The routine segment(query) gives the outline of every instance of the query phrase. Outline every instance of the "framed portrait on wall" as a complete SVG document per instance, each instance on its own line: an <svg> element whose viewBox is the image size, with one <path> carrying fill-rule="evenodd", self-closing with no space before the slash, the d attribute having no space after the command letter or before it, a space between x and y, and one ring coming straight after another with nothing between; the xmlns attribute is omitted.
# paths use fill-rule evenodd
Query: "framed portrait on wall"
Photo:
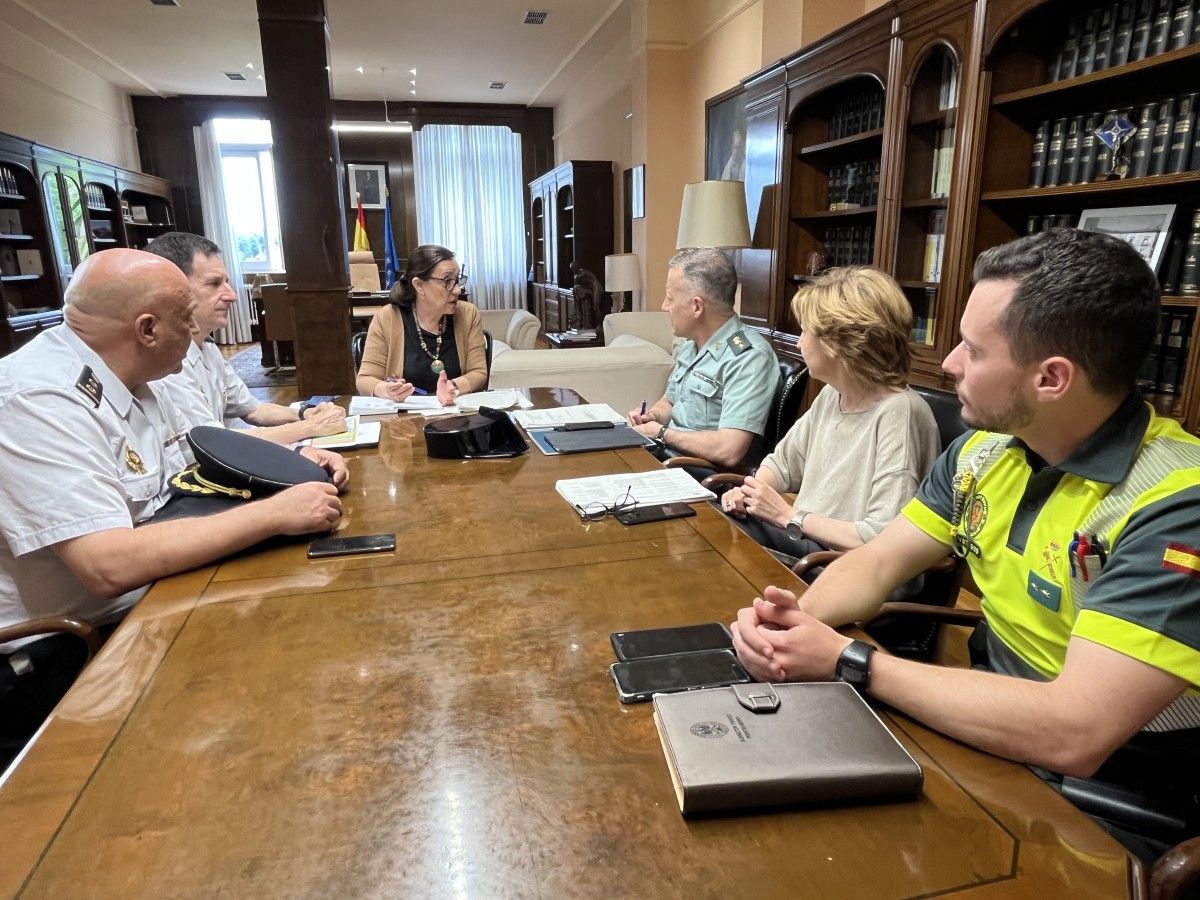
<svg viewBox="0 0 1200 900"><path fill-rule="evenodd" d="M348 200L350 207L356 209L360 198L364 209L384 209L386 196L386 166L378 164L360 164L348 163L346 167L349 185Z"/></svg>
<svg viewBox="0 0 1200 900"><path fill-rule="evenodd" d="M725 180L746 181L746 110L744 89L737 88L709 100L706 104L706 121L705 168L707 180Z"/></svg>

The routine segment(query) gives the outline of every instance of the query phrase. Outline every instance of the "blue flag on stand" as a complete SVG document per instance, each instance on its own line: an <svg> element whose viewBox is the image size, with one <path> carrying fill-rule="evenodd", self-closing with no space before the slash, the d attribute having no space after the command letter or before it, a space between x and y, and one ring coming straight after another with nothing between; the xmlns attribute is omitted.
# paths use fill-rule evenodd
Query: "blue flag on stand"
<svg viewBox="0 0 1200 900"><path fill-rule="evenodd" d="M384 243L385 259L385 289L390 290L400 274L399 267L399 258L395 247L392 223L392 211L390 193L387 193L385 201Z"/></svg>

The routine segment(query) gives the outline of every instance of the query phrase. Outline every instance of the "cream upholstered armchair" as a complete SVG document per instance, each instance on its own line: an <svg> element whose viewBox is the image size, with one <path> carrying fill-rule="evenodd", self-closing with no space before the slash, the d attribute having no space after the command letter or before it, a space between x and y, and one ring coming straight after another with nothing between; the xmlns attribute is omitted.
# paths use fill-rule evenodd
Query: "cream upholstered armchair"
<svg viewBox="0 0 1200 900"><path fill-rule="evenodd" d="M354 292L368 292L372 293L381 291L381 281L378 267L371 251L350 251L349 256L349 272L351 284L350 289Z"/></svg>
<svg viewBox="0 0 1200 900"><path fill-rule="evenodd" d="M508 349L529 350L535 347L540 323L536 316L524 309L489 310L481 310L482 328L492 334L495 344L503 343Z"/></svg>

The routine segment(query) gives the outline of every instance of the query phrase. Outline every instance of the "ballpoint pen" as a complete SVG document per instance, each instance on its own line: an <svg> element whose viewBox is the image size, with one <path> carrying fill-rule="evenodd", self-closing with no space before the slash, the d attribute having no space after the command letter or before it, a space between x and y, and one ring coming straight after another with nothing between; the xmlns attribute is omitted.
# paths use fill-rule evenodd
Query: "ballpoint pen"
<svg viewBox="0 0 1200 900"><path fill-rule="evenodd" d="M412 385L414 394L422 396L428 396L428 391L414 385ZM393 376L385 377L385 381L389 383L396 383L404 380L398 376Z"/></svg>
<svg viewBox="0 0 1200 900"><path fill-rule="evenodd" d="M640 415L645 416L647 411L647 401L643 400L641 404Z"/></svg>

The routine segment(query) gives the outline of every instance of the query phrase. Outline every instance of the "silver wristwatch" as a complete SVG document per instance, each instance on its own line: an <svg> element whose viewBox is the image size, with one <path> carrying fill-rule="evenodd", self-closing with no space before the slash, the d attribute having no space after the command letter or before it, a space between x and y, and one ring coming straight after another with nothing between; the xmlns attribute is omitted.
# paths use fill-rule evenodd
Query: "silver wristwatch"
<svg viewBox="0 0 1200 900"><path fill-rule="evenodd" d="M803 524L805 517L809 514L808 511L797 511L789 521L786 526L786 532L789 538L798 541L804 537Z"/></svg>

